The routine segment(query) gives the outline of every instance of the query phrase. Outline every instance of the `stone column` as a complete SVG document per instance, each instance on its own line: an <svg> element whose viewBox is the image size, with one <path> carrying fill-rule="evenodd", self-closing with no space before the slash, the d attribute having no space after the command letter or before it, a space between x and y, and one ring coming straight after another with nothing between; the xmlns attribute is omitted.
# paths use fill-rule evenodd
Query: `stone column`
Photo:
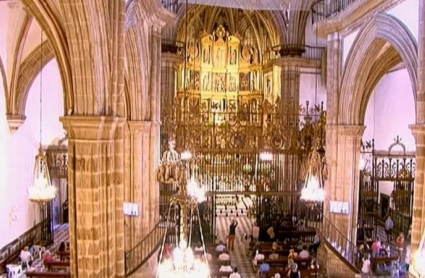
<svg viewBox="0 0 425 278"><path fill-rule="evenodd" d="M325 185L326 195L326 200L324 204L324 214L350 241L355 242L356 236L356 230L358 214L359 184L359 172L360 148L362 136L365 128L364 126L344 125L327 125L326 138L327 163L329 175ZM334 201L349 202L349 214L338 214L330 213L329 208L330 201Z"/></svg>
<svg viewBox="0 0 425 278"><path fill-rule="evenodd" d="M91 116L68 116L60 119L68 133L69 145L68 183L69 187L70 221L71 271L73 277L124 277L124 228L123 205L124 185L123 133L124 119L115 117Z"/></svg>
<svg viewBox="0 0 425 278"><path fill-rule="evenodd" d="M169 113L173 111L171 109L173 106L175 97L177 93L176 90L176 79L178 67L183 61L183 57L177 54L166 52L168 53L162 53L162 63L161 86L161 121L164 121L164 117Z"/></svg>
<svg viewBox="0 0 425 278"><path fill-rule="evenodd" d="M126 234L126 249L130 249L139 243L152 229L150 225L150 217L149 213L152 206L151 202L156 200L144 197L150 195L150 185L149 164L151 163L149 154L151 122L143 121L128 121L126 137L126 150L125 167L127 170L125 179L127 184L125 192L125 201L138 204L139 206L139 216L125 216Z"/></svg>
<svg viewBox="0 0 425 278"><path fill-rule="evenodd" d="M162 59L161 42L162 38L161 33L162 26L158 23L152 26L152 42L151 55L153 63L152 65L151 84L151 121L149 147L149 179L150 191L148 196L151 200L150 215L150 227L153 227L159 220L159 184L157 181L156 174L159 163L160 151L160 136L161 114L161 63Z"/></svg>
<svg viewBox="0 0 425 278"><path fill-rule="evenodd" d="M411 127L416 143L416 167L414 191L413 210L412 236L411 241L411 256L413 264L409 271L414 275L416 266L415 255L419 247L420 243L425 227L425 192L424 188L425 158L425 5L424 1L419 1L419 26L418 49L418 87L416 105L417 110L416 121L416 125L412 125ZM422 264L424 262L418 262L418 264Z"/></svg>
<svg viewBox="0 0 425 278"><path fill-rule="evenodd" d="M338 100L339 88L340 80L342 72L342 59L343 51L341 43L341 39L339 33L335 32L328 35L327 38L327 45L326 49L327 53L327 76L326 80L327 96L327 124L337 124L338 106Z"/></svg>

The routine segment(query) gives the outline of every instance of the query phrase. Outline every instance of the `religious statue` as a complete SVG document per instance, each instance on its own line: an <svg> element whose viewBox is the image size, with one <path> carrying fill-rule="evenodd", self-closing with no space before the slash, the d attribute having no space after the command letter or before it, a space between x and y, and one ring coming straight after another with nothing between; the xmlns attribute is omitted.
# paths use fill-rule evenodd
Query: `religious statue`
<svg viewBox="0 0 425 278"><path fill-rule="evenodd" d="M203 89L204 91L208 91L209 89L209 75L207 74L206 73L203 77Z"/></svg>
<svg viewBox="0 0 425 278"><path fill-rule="evenodd" d="M179 172L180 158L178 153L175 149L175 141L171 139L168 143L168 150L164 152L163 157L162 155L161 163L158 170L157 176L157 180L162 183L167 184L171 184L178 181L179 176Z"/></svg>

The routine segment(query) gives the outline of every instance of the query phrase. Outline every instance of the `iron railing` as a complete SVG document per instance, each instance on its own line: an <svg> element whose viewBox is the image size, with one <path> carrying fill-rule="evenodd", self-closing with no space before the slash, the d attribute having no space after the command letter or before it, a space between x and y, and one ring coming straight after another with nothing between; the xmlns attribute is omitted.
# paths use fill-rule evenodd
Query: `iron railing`
<svg viewBox="0 0 425 278"><path fill-rule="evenodd" d="M312 9L312 18L313 24L337 14L342 11L347 7L352 4L355 0L318 0L317 2L313 4Z"/></svg>
<svg viewBox="0 0 425 278"><path fill-rule="evenodd" d="M266 56L270 61L282 57L299 57L307 59L318 60L322 58L325 48L321 47L305 45L293 44L287 44L283 45L277 45L272 47L271 51L268 52Z"/></svg>
<svg viewBox="0 0 425 278"><path fill-rule="evenodd" d="M162 221L157 223L150 233L143 238L139 243L130 250L125 253L125 276L128 277L136 272L140 267L146 263L161 245L163 237L166 230L166 226Z"/></svg>
<svg viewBox="0 0 425 278"><path fill-rule="evenodd" d="M335 251L338 256L341 260L345 261L347 265L355 272L360 273L361 265L361 253L358 249L356 245L351 242L326 216L324 216L321 210L314 208L310 208L304 203L300 201L300 206L303 210L306 219L306 223L308 227L313 228L318 232L322 240L322 242Z"/></svg>

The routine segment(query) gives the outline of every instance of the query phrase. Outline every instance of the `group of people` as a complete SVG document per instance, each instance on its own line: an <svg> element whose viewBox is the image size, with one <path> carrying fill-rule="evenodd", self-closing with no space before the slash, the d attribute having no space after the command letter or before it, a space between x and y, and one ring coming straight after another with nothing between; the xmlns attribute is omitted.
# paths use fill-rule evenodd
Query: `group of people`
<svg viewBox="0 0 425 278"><path fill-rule="evenodd" d="M392 257L390 245L392 232L394 225L390 217L388 217L385 224L385 229L387 237L387 242L386 244L377 237L372 243L370 247L367 242L367 238L365 238L363 242L359 247L359 257L362 257L361 264L361 269L363 274L372 274L371 260L375 258L384 257ZM403 252L406 247L406 242L405 237L403 232L400 232L396 239L394 243L395 243L397 250L397 254L399 262L401 262ZM406 254L406 258L405 263L408 271L409 261L408 259L410 254Z"/></svg>
<svg viewBox="0 0 425 278"><path fill-rule="evenodd" d="M53 256L49 250L44 250L40 252L40 250L36 251L36 247L34 245L30 247L29 246L25 246L21 251L19 257L23 267L25 268L27 272L31 272L36 271L36 269L33 264L34 260L36 256L37 255L41 257L42 255L43 261L44 263L54 261L54 260ZM69 243L61 242L59 246L58 251L69 251ZM35 254L38 252L40 254Z"/></svg>

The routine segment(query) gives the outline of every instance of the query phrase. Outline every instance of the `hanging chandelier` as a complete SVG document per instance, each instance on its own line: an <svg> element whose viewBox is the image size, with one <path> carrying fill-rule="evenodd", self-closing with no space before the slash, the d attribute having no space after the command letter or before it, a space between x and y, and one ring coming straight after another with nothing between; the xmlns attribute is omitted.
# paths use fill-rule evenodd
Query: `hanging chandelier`
<svg viewBox="0 0 425 278"><path fill-rule="evenodd" d="M301 192L301 196L300 199L309 204L315 205L321 203L325 200L325 193L323 185L324 185L323 170L324 166L322 162L322 158L316 148L313 148L308 158L307 173L304 187Z"/></svg>
<svg viewBox="0 0 425 278"><path fill-rule="evenodd" d="M28 189L28 195L29 200L35 202L43 204L49 202L56 197L56 189L51 183L47 161L47 158L42 147L42 115L43 117L42 108L42 63L43 57L41 57L40 62L40 122L40 128L39 132L40 138L39 149L38 154L35 159L34 174L34 182L32 186ZM41 30L41 53L43 53L42 45L43 43L43 33Z"/></svg>
<svg viewBox="0 0 425 278"><path fill-rule="evenodd" d="M170 216L171 208L175 207L179 208L178 229L181 232L176 236L175 247L172 253L171 257L164 256L165 245L168 233L168 229L169 225L167 225L167 230L164 235L163 243L161 249L159 264L156 278L210 278L208 262L195 258L194 252L190 246L192 237L193 225L194 219L198 219L199 229L204 252L204 258L206 257L204 240L202 230L201 220L198 205L205 200L205 191L202 186L199 186L193 175L188 181L186 170L183 165L179 174L180 176L177 183L180 189L176 195L171 198L167 219L171 219Z"/></svg>

